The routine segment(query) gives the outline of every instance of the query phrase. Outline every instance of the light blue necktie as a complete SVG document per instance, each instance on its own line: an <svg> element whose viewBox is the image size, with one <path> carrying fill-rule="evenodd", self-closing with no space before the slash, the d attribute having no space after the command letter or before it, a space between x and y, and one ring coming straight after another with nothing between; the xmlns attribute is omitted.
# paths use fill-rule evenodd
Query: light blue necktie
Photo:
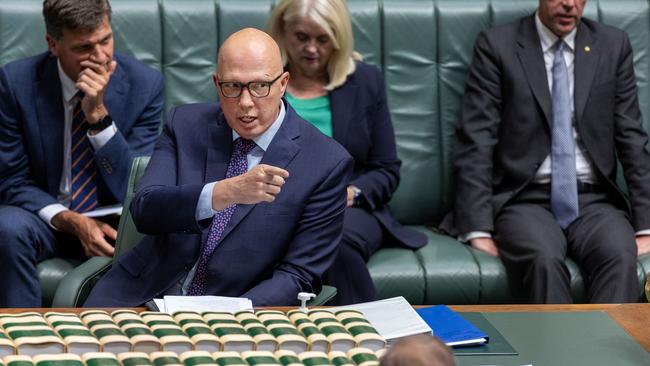
<svg viewBox="0 0 650 366"><path fill-rule="evenodd" d="M551 171L551 210L560 225L564 229L570 225L578 216L578 200L575 151L575 141L573 136L571 106L571 97L569 87L569 77L563 54L566 43L560 39L556 44L556 48L552 70L553 76L552 99L553 124L552 128Z"/></svg>

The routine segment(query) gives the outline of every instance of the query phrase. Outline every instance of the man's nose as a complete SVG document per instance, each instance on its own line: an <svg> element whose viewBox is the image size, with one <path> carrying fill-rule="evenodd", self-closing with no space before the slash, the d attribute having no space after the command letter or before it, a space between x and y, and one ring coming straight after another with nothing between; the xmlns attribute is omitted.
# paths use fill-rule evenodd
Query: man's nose
<svg viewBox="0 0 650 366"><path fill-rule="evenodd" d="M106 52L104 52L104 48L101 45L97 44L93 47L93 49L90 55L90 59L94 62L96 62L102 64L107 62L108 60L108 56Z"/></svg>
<svg viewBox="0 0 650 366"><path fill-rule="evenodd" d="M247 87L243 87L241 93L239 97L239 105L243 107L250 107L254 105L253 97L252 96L249 91Z"/></svg>
<svg viewBox="0 0 650 366"><path fill-rule="evenodd" d="M575 6L576 0L562 0L562 5L565 7L569 8L573 8Z"/></svg>

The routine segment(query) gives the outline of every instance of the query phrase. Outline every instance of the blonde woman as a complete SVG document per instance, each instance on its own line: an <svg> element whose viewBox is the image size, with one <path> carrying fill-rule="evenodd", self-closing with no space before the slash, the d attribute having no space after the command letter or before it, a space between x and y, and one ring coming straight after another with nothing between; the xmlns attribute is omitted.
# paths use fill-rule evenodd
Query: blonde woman
<svg viewBox="0 0 650 366"><path fill-rule="evenodd" d="M376 292L366 266L367 259L385 243L394 243L413 249L423 246L427 241L424 235L401 226L391 215L386 205L398 185L400 162L397 156L393 128L387 104L382 74L376 67L363 63L359 54L354 51L351 22L346 2L342 0L281 0L274 9L269 24L270 32L280 46L285 68L291 74L285 97L299 115L345 147L355 160L354 175L347 188L347 206L344 222L343 236L338 255L324 279L325 283L337 287L338 293L333 306L375 300Z"/></svg>

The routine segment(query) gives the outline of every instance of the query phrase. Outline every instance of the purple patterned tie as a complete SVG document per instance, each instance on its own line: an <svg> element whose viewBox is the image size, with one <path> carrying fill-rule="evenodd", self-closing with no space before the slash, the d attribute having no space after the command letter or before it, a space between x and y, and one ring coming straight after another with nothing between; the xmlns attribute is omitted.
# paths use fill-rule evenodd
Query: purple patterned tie
<svg viewBox="0 0 650 366"><path fill-rule="evenodd" d="M224 230L231 218L237 205L232 205L214 215L206 243L203 247L197 266L195 274L188 290L188 295L204 295L206 291L207 277L207 265L214 251L218 244ZM247 169L247 155L256 145L254 141L241 138L235 140L231 157L226 174L226 178L234 177L246 173Z"/></svg>

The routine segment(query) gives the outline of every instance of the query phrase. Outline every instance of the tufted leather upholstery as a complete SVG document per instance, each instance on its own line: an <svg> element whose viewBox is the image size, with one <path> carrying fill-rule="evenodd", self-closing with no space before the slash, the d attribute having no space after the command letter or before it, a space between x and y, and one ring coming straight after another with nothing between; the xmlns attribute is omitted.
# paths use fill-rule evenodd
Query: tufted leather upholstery
<svg viewBox="0 0 650 366"><path fill-rule="evenodd" d="M403 162L401 184L391 203L391 210L402 223L412 225L428 234L429 244L416 252L393 247L383 249L370 259L369 266L381 297L403 295L414 304L506 303L519 301L510 294L503 266L499 260L476 251L432 230L451 206L453 190L451 165L453 133L475 36L483 28L512 21L533 11L538 0L348 0L352 15L356 46L368 62L378 65L383 70L398 144L398 153ZM187 102L215 100L216 94L210 80L219 44L232 32L245 26L264 27L274 0L112 0L116 48L160 69L166 77L166 107ZM650 126L650 6L646 0L589 0L584 16L618 26L628 32L635 54L634 58L641 106L646 126ZM44 27L41 17L41 0L0 0L0 64L45 50ZM58 271L44 270L57 264L47 260L40 265L42 283L49 289L43 293L49 297L57 277L61 277L72 267ZM584 281L576 265L569 260L574 298L578 303L585 300ZM640 258L638 270L640 300L647 275L650 270L650 255Z"/></svg>

